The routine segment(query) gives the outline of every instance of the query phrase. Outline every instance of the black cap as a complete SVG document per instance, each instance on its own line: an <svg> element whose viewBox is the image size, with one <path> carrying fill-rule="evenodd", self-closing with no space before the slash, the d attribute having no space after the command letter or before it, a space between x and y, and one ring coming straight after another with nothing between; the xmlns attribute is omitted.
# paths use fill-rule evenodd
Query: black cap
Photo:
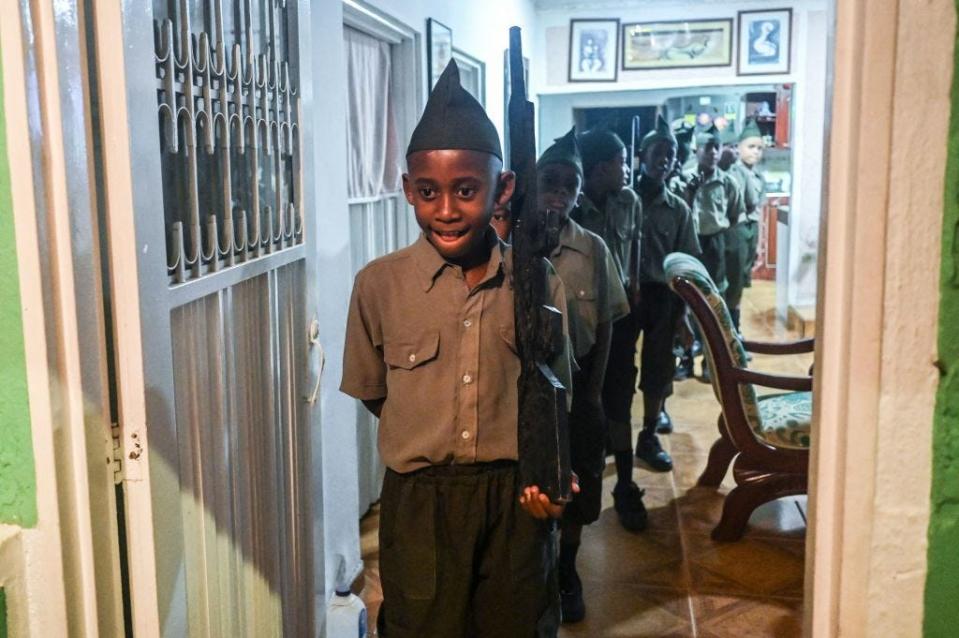
<svg viewBox="0 0 959 638"><path fill-rule="evenodd" d="M656 127L650 131L642 138L640 146L640 152L645 153L648 148L658 141L662 140L669 142L674 146L678 146L677 140L665 118L661 114L657 116Z"/></svg>
<svg viewBox="0 0 959 638"><path fill-rule="evenodd" d="M589 130L582 134L578 138L583 164L584 174L588 175L594 166L600 163L611 159L625 149L625 145L618 135L610 130L605 126Z"/></svg>
<svg viewBox="0 0 959 638"><path fill-rule="evenodd" d="M502 160L503 156L498 133L480 103L461 86L458 69L455 60L451 60L436 83L430 95L421 118L412 135L407 150L407 156L415 152L431 150L469 150L488 153Z"/></svg>
<svg viewBox="0 0 959 638"><path fill-rule="evenodd" d="M537 167L539 168L547 164L556 163L562 163L571 166L583 177L583 165L578 142L576 138L575 126L563 136L554 140L554 144L545 150L537 162Z"/></svg>

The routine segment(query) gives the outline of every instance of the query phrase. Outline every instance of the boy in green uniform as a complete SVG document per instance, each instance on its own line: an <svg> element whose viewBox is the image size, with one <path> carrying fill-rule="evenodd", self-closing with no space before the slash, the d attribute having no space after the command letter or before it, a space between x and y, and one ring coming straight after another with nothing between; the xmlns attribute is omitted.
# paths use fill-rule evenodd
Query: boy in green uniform
<svg viewBox="0 0 959 638"><path fill-rule="evenodd" d="M573 129L545 151L537 162L539 208L557 211L561 220L560 241L549 257L562 281L567 295L569 330L578 371L573 374L573 400L569 420L571 465L579 480L580 491L566 507L561 524L561 539L559 559L559 579L563 622L579 622L585 614L581 581L576 571L575 562L580 543L582 527L595 521L600 514L603 473L605 462L606 427L602 404L602 394L611 339L613 322L627 315L630 308L611 253L601 238L568 217L579 200L583 181L582 160Z"/></svg>
<svg viewBox="0 0 959 638"><path fill-rule="evenodd" d="M697 137L697 156L698 164L695 170L686 174L686 200L698 222L698 237L701 250L701 260L719 290L725 292L727 284L726 243L727 229L736 225L744 210L741 191L736 181L718 166L721 143L718 131L714 125ZM708 380L708 370L704 361L703 378Z"/></svg>
<svg viewBox="0 0 959 638"><path fill-rule="evenodd" d="M384 597L385 633L389 638L476 636L556 636L560 617L551 518L558 518L563 512L534 486L518 486L517 384L521 363L516 351L510 248L498 239L489 224L495 208L510 200L516 175L503 169L499 136L480 105L461 87L455 62L451 62L434 88L407 150L408 173L403 176L404 191L423 233L413 245L369 263L356 277L347 326L341 390L358 399L379 419L379 449L387 468L381 497L380 528L380 570ZM552 303L565 313L565 292L555 275L550 286ZM560 380L571 388L567 353L551 364Z"/></svg>
<svg viewBox="0 0 959 638"><path fill-rule="evenodd" d="M744 211L736 224L727 234L726 245L728 285L725 296L736 330L740 331L741 300L744 289L751 286L752 270L755 262L758 240L758 223L761 215L765 197L765 181L757 167L762 158L764 144L761 132L754 120L748 119L739 135L738 152L739 159L729 170L730 175L736 180L743 192Z"/></svg>
<svg viewBox="0 0 959 638"><path fill-rule="evenodd" d="M690 159L694 128L683 122L679 127L672 129L677 143L676 160L667 183L667 189L685 202L686 192L686 185L684 168ZM689 341L693 340L691 331L688 325L688 318L681 325L674 346L674 353L680 360L674 376L675 380L685 380L694 376L693 366L695 350L694 345L686 345ZM672 431L672 425L668 416L662 419L657 431L665 433ZM694 228L698 231L698 220L693 216Z"/></svg>
<svg viewBox="0 0 959 638"><path fill-rule="evenodd" d="M638 371L635 365L636 343L639 335L636 311L639 292L639 256L642 215L639 200L634 191L626 187L629 179L626 147L616 134L607 130L599 129L585 132L578 137L581 151L585 182L581 202L570 215L578 224L603 238L613 257L618 276L626 292L632 311L614 323L603 389L603 406L607 421L609 450L614 454L617 470L617 482L613 493L615 508L624 527L634 531L645 529L647 516L642 500L642 492L632 480L633 458L631 423L631 409ZM664 471L671 469L671 464L659 467Z"/></svg>
<svg viewBox="0 0 959 638"><path fill-rule="evenodd" d="M665 399L671 395L675 361L673 350L673 339L684 313L684 304L667 286L662 262L669 253L681 251L697 257L700 252L692 217L687 204L665 186L675 160L677 144L668 124L660 115L656 127L641 140L642 173L638 187L643 209L643 224L640 278L639 328L643 334L639 388L643 391L644 413L643 427L637 441L636 457L645 458L653 441L665 409Z"/></svg>

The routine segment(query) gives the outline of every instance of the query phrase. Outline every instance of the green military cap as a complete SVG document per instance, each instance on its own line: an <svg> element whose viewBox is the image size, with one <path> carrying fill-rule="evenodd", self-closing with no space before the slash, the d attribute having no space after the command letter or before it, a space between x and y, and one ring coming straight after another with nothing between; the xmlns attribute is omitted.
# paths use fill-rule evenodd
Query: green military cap
<svg viewBox="0 0 959 638"><path fill-rule="evenodd" d="M431 92L422 116L413 133L407 151L407 156L415 152L430 150L469 150L489 153L502 160L503 156L499 136L495 127L478 101L461 86L459 72L455 59L450 61Z"/></svg>
<svg viewBox="0 0 959 638"><path fill-rule="evenodd" d="M592 129L579 135L578 140L583 163L584 175L588 175L597 164L611 159L625 149L625 145L619 136L604 126Z"/></svg>
<svg viewBox="0 0 959 638"><path fill-rule="evenodd" d="M696 136L696 141L697 147L702 147L711 142L716 144L717 146L721 146L722 144L720 137L720 133L715 124L711 124L710 127Z"/></svg>
<svg viewBox="0 0 959 638"><path fill-rule="evenodd" d="M756 122L753 118L747 118L744 123L743 129L740 134L738 140L742 141L746 139L755 137L762 138L763 135Z"/></svg>
<svg viewBox="0 0 959 638"><path fill-rule="evenodd" d="M576 170L582 178L584 174L582 158L574 127L563 136L555 139L552 145L546 149L537 161L537 169L547 164L558 163L570 165Z"/></svg>
<svg viewBox="0 0 959 638"><path fill-rule="evenodd" d="M724 128L720 134L720 139L723 145L735 145L739 140L735 130L734 124L730 124Z"/></svg>
<svg viewBox="0 0 959 638"><path fill-rule="evenodd" d="M656 126L643 137L640 146L640 152L645 153L648 148L658 141L662 140L667 141L676 146L678 146L677 138L673 133L668 123L661 114L657 116Z"/></svg>

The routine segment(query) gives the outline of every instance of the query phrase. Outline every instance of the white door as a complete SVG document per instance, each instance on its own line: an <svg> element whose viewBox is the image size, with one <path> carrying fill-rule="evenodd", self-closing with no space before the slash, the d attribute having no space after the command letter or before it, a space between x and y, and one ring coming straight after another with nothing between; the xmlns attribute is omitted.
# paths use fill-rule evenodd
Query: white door
<svg viewBox="0 0 959 638"><path fill-rule="evenodd" d="M316 287L313 208L305 179L310 141L305 129L309 77L309 2L292 0L156 0L149 2L91 3L95 18L111 278L114 308L128 564L134 633L139 636L303 636L315 634L309 433L319 415L314 408L321 362L314 318Z"/></svg>

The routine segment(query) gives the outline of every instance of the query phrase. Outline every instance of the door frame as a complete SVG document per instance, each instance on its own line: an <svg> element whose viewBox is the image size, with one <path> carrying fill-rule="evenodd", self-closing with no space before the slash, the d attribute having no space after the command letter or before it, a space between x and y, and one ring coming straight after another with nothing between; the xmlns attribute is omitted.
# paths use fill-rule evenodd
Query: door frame
<svg viewBox="0 0 959 638"><path fill-rule="evenodd" d="M814 420L810 480L809 532L807 537L805 636L921 636L930 496L933 410L939 375L935 365L946 146L951 99L956 12L953 0L874 2L870 0L837 0L831 40L833 55L824 215L821 227Z"/></svg>

